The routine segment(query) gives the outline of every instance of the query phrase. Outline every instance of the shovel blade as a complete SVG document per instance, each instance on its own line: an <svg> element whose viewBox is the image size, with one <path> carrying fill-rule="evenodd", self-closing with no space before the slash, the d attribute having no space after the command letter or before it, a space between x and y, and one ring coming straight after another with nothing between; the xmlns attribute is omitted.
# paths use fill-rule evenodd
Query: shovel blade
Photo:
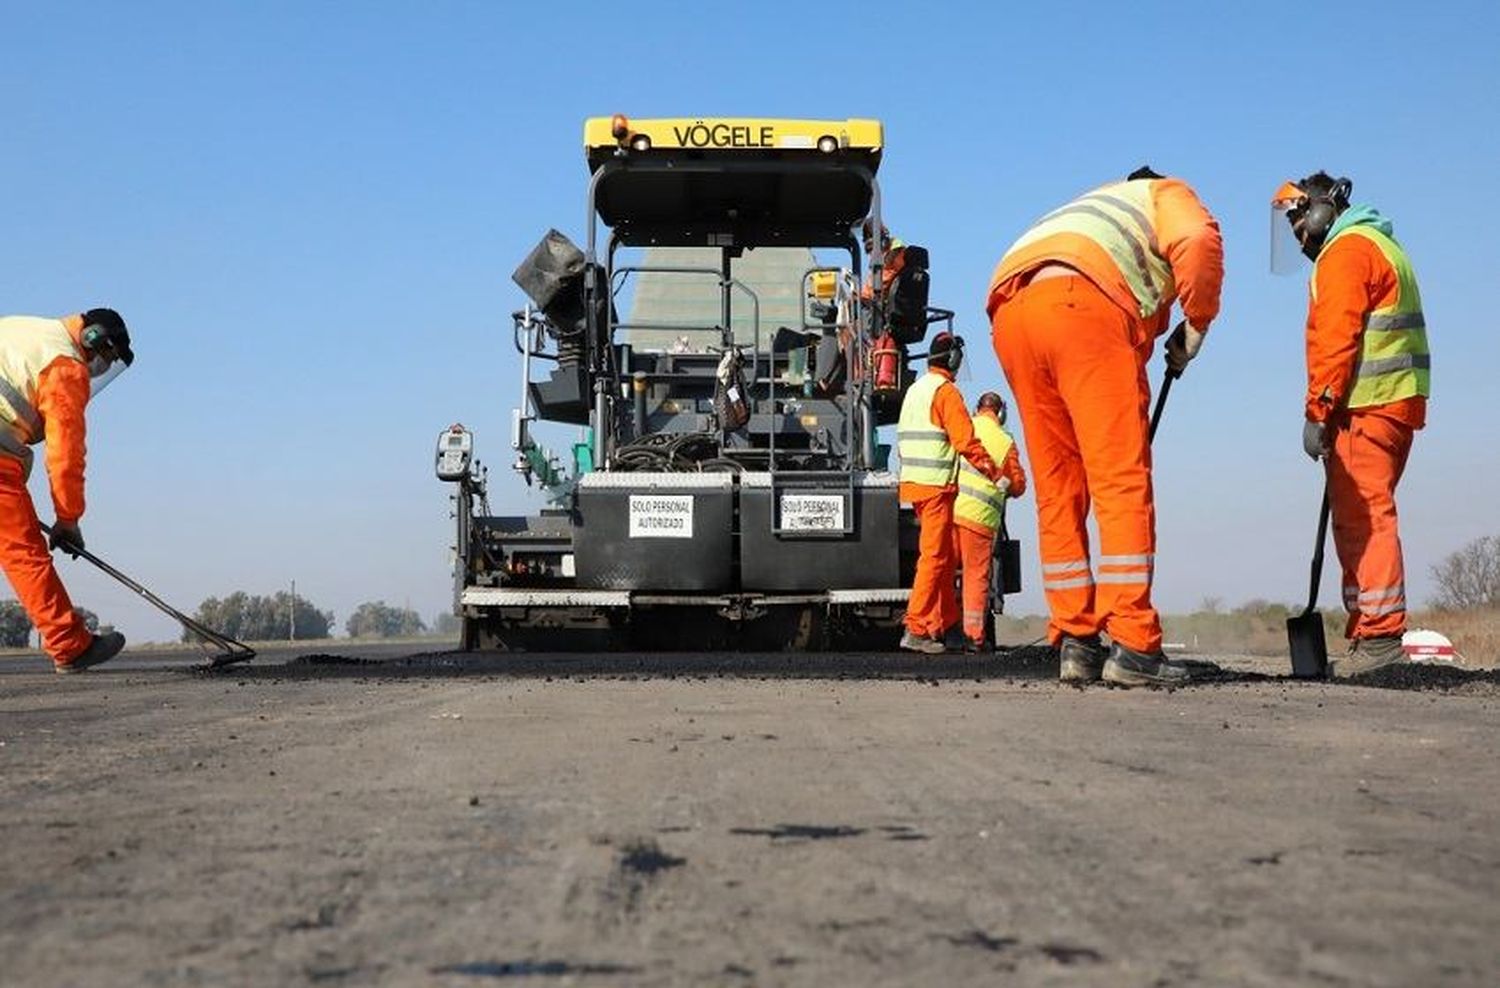
<svg viewBox="0 0 1500 988"><path fill-rule="evenodd" d="M1301 679L1321 679L1327 676L1328 657L1325 631L1321 614L1312 608L1286 621L1293 677Z"/></svg>

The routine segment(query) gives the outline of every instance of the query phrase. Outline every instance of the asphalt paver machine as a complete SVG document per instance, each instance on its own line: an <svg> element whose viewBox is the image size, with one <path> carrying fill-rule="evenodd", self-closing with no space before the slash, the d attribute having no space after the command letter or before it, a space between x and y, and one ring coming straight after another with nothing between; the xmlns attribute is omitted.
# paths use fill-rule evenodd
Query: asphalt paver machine
<svg viewBox="0 0 1500 988"><path fill-rule="evenodd" d="M897 481L876 428L894 423L929 326L952 321L952 312L928 306L925 251L907 246L900 274L888 278L877 176L883 149L883 127L873 120L687 119L631 120L619 115L586 121L587 223L582 247L550 230L513 276L530 300L512 318L522 380L509 438L516 469L546 496L549 506L525 516L494 516L472 433L456 425L438 437L437 476L456 486L455 607L462 620L464 648L537 650L827 648L893 644L916 555L916 525L897 500ZM531 433L538 422L572 425L580 435L567 464L541 447Z"/></svg>

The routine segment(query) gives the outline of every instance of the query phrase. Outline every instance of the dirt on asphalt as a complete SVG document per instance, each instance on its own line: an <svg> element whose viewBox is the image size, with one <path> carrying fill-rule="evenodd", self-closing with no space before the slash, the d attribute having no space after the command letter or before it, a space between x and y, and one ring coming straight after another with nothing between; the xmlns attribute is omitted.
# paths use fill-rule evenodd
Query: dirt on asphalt
<svg viewBox="0 0 1500 988"><path fill-rule="evenodd" d="M1492 985L1499 979L1500 771L1493 753L1500 717L1496 674L1426 667L1355 684L1295 683L1243 662L1205 684L1168 692L1060 687L1052 654L1037 648L1011 658L872 656L465 656L273 655L210 676L143 659L73 677L53 677L38 663L0 664L0 981L7 985L391 984L760 985L1064 984L1101 985Z"/></svg>

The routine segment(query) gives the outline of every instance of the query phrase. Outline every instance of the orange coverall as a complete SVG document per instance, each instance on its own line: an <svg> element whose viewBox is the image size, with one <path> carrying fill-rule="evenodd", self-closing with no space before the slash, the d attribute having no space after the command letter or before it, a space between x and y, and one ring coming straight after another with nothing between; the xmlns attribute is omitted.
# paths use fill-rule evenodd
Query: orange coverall
<svg viewBox="0 0 1500 988"><path fill-rule="evenodd" d="M987 613L990 609L989 590L995 540L998 536L998 529L987 529L967 519L955 516L954 543L962 590L962 618L964 633L972 642L983 643ZM1026 475L1021 463L1017 445L1012 444L1001 463L1001 473L1009 482L1007 498L1021 497L1026 491ZM998 420L994 412L984 408L979 413Z"/></svg>
<svg viewBox="0 0 1500 988"><path fill-rule="evenodd" d="M1348 614L1345 636L1352 639L1402 635L1406 629L1404 570L1394 493L1405 467L1415 431L1425 426L1427 398L1417 395L1381 405L1351 409L1343 407L1353 386L1354 365L1360 350L1365 316L1374 309L1394 304L1399 296L1397 273L1376 245L1365 237L1347 236L1334 241L1317 260L1315 298L1310 303L1306 329L1308 388L1305 399L1306 418L1328 424L1330 444L1327 466L1334 541L1342 569L1343 600Z"/></svg>
<svg viewBox="0 0 1500 988"><path fill-rule="evenodd" d="M74 610L71 599L58 576L28 488L22 463L13 457L0 454L0 563L23 608L41 633L43 648L57 663L68 664L88 647L92 636ZM84 410L91 394L88 368L82 361L61 356L46 367L38 377L36 409L44 424L45 460L57 522L74 523L84 514L85 422ZM75 341L82 329L82 317L70 316L63 321Z"/></svg>
<svg viewBox="0 0 1500 988"><path fill-rule="evenodd" d="M913 634L942 639L948 629L958 624L961 618L955 592L956 559L953 509L957 488L956 481L940 487L909 482L900 482L898 494L900 501L913 504L920 526L919 557L905 616L905 627ZM928 372L941 374L946 380L934 396L930 418L933 424L944 431L955 451L988 477L998 481L1000 470L974 433L972 422L960 392L952 384L953 374L945 369L929 368Z"/></svg>
<svg viewBox="0 0 1500 988"><path fill-rule="evenodd" d="M1065 635L1086 638L1103 630L1125 647L1150 654L1160 651L1162 626L1150 597L1156 537L1148 424L1149 387L1145 367L1156 337L1167 330L1172 302L1180 299L1184 317L1205 333L1218 312L1223 271L1222 244L1217 223L1187 184L1171 179L1152 182L1154 250L1170 265L1175 286L1149 321L1140 317L1138 303L1109 253L1089 237L1070 233L1049 237L1000 262L986 302L992 321L992 341L1021 415L1036 497L1044 591L1050 611L1049 636L1054 645ZM1101 542L1096 581L1090 555L1087 517L1092 503Z"/></svg>

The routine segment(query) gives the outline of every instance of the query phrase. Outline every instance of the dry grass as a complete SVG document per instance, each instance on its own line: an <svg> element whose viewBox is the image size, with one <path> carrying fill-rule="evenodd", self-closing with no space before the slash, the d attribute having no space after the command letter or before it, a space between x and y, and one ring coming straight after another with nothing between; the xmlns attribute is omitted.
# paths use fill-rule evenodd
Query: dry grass
<svg viewBox="0 0 1500 988"><path fill-rule="evenodd" d="M1409 614L1409 627L1414 628L1426 628L1442 633L1452 640L1456 649L1464 658L1466 666L1488 668L1500 666L1500 608L1493 607L1464 611L1440 611L1428 610Z"/></svg>

